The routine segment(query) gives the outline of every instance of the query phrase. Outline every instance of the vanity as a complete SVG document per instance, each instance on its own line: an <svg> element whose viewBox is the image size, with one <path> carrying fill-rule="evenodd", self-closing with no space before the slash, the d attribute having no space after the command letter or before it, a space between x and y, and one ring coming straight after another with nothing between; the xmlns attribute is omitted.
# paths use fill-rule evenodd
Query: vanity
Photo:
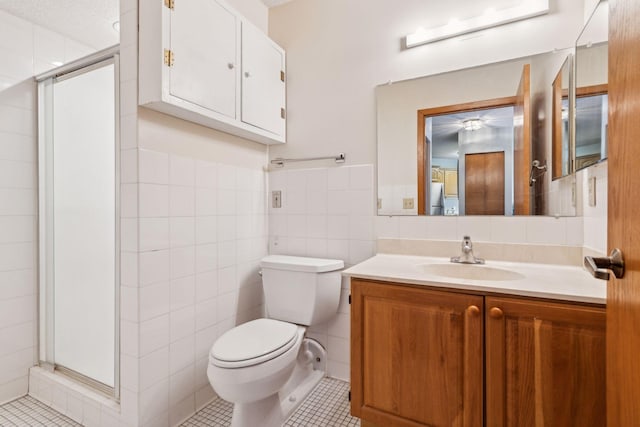
<svg viewBox="0 0 640 427"><path fill-rule="evenodd" d="M570 266L490 261L485 265L452 264L447 258L386 254L378 255L344 271L351 281L351 413L362 419L362 426L394 427L441 426L601 426L606 424L605 379L605 282L594 279L580 268Z"/></svg>

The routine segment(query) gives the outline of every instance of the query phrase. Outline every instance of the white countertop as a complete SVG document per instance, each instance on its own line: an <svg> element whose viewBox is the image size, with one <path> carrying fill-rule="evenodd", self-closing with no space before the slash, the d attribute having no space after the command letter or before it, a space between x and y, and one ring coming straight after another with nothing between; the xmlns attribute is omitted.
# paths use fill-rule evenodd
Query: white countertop
<svg viewBox="0 0 640 427"><path fill-rule="evenodd" d="M414 256L406 255L380 254L343 271L343 275L350 277L446 288L450 289L485 292L587 303L606 304L606 281L595 279L584 269L580 267L544 264L505 262L487 260L485 265L474 265L467 268L498 268L519 273L524 277L513 280L496 281L454 278L425 272L421 266L427 264L450 264L449 258Z"/></svg>

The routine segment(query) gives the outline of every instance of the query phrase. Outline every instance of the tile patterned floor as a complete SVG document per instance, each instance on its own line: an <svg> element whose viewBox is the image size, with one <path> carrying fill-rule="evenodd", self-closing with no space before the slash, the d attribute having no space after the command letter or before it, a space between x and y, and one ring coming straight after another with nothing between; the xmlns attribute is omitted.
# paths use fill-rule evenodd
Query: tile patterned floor
<svg viewBox="0 0 640 427"><path fill-rule="evenodd" d="M81 427L81 425L66 417L33 398L28 396L21 398L0 406L0 426L5 427Z"/></svg>
<svg viewBox="0 0 640 427"><path fill-rule="evenodd" d="M348 399L349 383L330 378L326 378L321 381L308 398L286 422L285 427L360 427L360 420L349 415L349 404ZM77 423L31 397L27 396L0 406L0 427L83 427ZM181 427L230 427L232 412L232 404L218 398L204 408L184 423Z"/></svg>
<svg viewBox="0 0 640 427"><path fill-rule="evenodd" d="M348 398L349 384L340 380L324 378L307 399L287 421L284 427L360 427L360 420L349 415L349 405ZM229 427L232 414L232 404L221 399L216 399L184 423L181 427Z"/></svg>

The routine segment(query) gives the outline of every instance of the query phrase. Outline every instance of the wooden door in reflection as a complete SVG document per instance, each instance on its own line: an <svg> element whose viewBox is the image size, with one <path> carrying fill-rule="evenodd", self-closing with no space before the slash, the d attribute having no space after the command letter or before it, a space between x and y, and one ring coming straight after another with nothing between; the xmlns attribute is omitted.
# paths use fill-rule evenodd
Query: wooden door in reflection
<svg viewBox="0 0 640 427"><path fill-rule="evenodd" d="M505 211L505 162L504 151L493 152L470 154L465 155L465 215L504 215Z"/></svg>

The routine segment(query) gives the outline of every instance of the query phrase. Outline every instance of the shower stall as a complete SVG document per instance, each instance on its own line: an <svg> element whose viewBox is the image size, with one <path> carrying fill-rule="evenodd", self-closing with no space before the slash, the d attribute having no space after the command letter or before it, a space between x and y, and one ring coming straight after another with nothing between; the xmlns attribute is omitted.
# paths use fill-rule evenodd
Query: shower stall
<svg viewBox="0 0 640 427"><path fill-rule="evenodd" d="M64 374L115 398L119 398L119 191L118 56L116 48L111 48L38 77L39 217L39 357L41 366Z"/></svg>

